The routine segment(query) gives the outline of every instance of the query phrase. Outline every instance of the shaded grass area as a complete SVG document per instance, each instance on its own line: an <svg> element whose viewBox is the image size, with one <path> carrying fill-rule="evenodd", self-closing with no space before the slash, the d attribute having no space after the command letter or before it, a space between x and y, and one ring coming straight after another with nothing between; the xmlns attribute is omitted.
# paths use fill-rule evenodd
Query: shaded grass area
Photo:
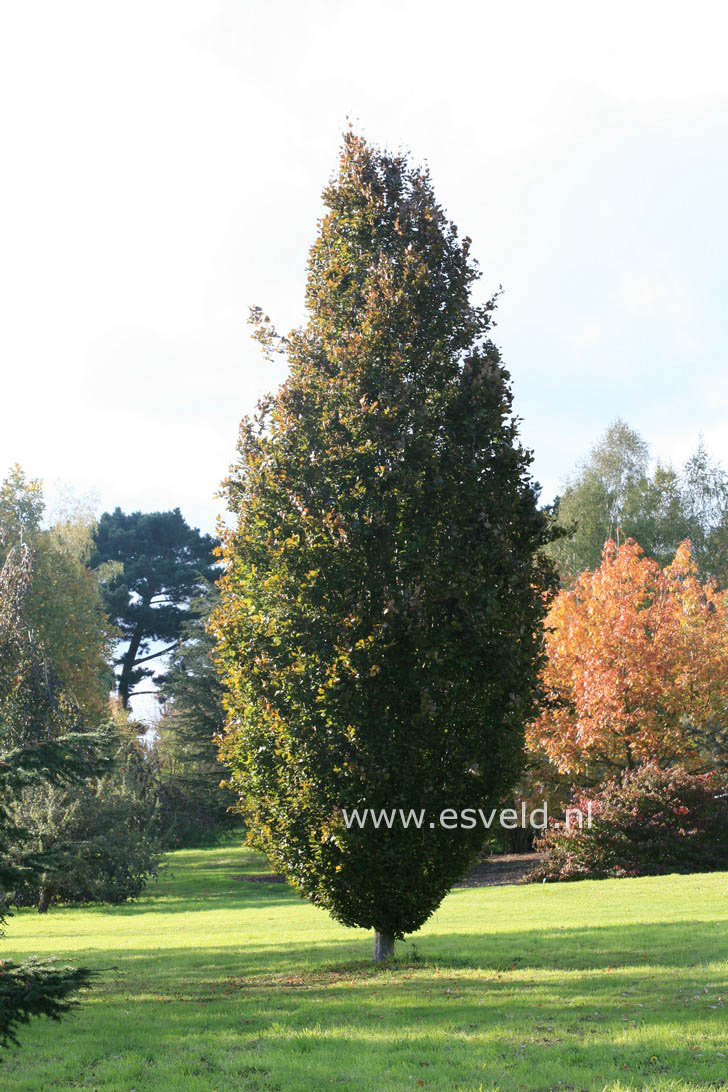
<svg viewBox="0 0 728 1092"><path fill-rule="evenodd" d="M280 884L240 880L264 872L266 863L248 849L229 847L171 854L169 867L144 898L129 906L53 909L45 918L24 910L11 920L2 955L55 954L97 969L98 977L76 1014L57 1025L38 1021L21 1033L21 1049L5 1053L0 1064L0 1089L159 1090L345 1090L375 1092L413 1088L475 1090L635 1089L692 1090L728 1087L728 874L455 890L412 942L399 945L396 964L380 969L369 964L370 935L341 927Z"/></svg>

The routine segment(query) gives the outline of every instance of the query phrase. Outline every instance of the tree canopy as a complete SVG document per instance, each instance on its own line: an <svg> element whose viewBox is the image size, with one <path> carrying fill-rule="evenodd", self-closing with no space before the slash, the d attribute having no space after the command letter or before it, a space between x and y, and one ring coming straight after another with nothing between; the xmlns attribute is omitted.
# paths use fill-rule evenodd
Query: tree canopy
<svg viewBox="0 0 728 1092"><path fill-rule="evenodd" d="M24 544L31 547L33 555L33 578L28 587L24 608L28 623L36 634L63 687L77 702L83 716L93 723L105 716L113 678L109 664L115 633L108 620L101 594L101 575L89 568L94 520L82 507L76 506L49 526L42 526L45 507L41 482L27 478L20 467L14 466L0 486L0 565L12 548Z"/></svg>
<svg viewBox="0 0 728 1092"><path fill-rule="evenodd" d="M615 420L571 479L556 505L558 520L571 533L556 540L548 550L557 561L564 581L571 582L582 570L599 568L604 542L613 539L618 546L628 538L636 540L646 553L664 565L671 561L681 541L690 538L694 559L703 578L711 577L724 587L728 578L728 474L711 460L702 441L680 470L659 462L650 471L648 446L640 436L623 421Z"/></svg>
<svg viewBox="0 0 728 1092"><path fill-rule="evenodd" d="M216 576L215 539L189 526L179 510L149 513L135 512L127 514L117 507L114 512L102 514L94 535L94 550L90 561L94 567L113 561L120 567L103 585L104 599L110 618L121 634L126 646L119 658L118 692L124 707L128 706L130 696L143 680L154 678L155 666L147 666L177 646L190 601ZM154 643L162 643L165 647L153 648Z"/></svg>
<svg viewBox="0 0 728 1092"><path fill-rule="evenodd" d="M600 568L582 573L571 588L562 590L550 609L547 626L547 663L543 672L546 706L527 732L529 747L536 753L544 753L559 770L593 783L616 770L631 769L647 761L699 763L715 727L722 727L728 693L728 592L719 592L712 583L701 584L688 542L681 544L672 562L664 568L645 554L636 542L629 540L618 548L613 541L606 544Z"/></svg>

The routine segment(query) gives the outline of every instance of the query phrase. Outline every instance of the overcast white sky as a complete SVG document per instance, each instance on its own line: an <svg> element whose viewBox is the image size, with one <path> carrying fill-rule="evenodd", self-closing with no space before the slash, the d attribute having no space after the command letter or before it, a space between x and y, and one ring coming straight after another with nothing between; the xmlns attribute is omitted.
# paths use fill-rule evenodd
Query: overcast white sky
<svg viewBox="0 0 728 1092"><path fill-rule="evenodd" d="M728 11L722 3L649 3L357 2L164 0L43 3L3 2L0 32L0 137L4 163L0 179L0 472L17 460L32 475L97 494L102 508L181 508L190 521L211 530L220 503L212 497L233 456L238 421L282 372L262 361L245 325L248 305L260 303L283 330L301 319L306 257L347 116L374 142L405 147L430 164L437 195L473 245L483 270L482 292L504 285L496 337L513 375L516 405L546 499L614 417L620 414L646 437L654 453L680 461L702 433L714 454L728 464L726 353L728 332L726 253L728 246Z"/></svg>

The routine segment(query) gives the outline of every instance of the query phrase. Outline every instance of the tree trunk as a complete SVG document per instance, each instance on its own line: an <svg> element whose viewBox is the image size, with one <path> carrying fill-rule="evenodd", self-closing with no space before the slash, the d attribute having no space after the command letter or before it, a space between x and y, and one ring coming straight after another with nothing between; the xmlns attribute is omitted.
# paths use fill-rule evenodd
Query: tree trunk
<svg viewBox="0 0 728 1092"><path fill-rule="evenodd" d="M143 625L141 620L137 625L134 633L130 641L129 647L121 660L122 666L118 687L123 709L128 709L131 686L131 673L134 668L138 651L144 635ZM148 607L148 603L146 599L141 601L144 608Z"/></svg>
<svg viewBox="0 0 728 1092"><path fill-rule="evenodd" d="M38 913L46 913L50 904L52 893L51 888L45 884L40 887L38 905L37 907Z"/></svg>
<svg viewBox="0 0 728 1092"><path fill-rule="evenodd" d="M394 957L394 936L390 933L378 930L375 930L374 940L373 959L377 963Z"/></svg>

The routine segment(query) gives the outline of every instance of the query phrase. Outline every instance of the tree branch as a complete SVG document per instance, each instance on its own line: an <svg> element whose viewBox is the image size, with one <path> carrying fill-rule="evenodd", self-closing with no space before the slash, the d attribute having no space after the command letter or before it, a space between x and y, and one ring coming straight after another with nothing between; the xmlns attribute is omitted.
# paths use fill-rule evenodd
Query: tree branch
<svg viewBox="0 0 728 1092"><path fill-rule="evenodd" d="M162 656L175 648L180 644L180 640L178 640L166 648L159 651L134 660L133 667L135 667L139 664L143 663L155 658Z"/></svg>

